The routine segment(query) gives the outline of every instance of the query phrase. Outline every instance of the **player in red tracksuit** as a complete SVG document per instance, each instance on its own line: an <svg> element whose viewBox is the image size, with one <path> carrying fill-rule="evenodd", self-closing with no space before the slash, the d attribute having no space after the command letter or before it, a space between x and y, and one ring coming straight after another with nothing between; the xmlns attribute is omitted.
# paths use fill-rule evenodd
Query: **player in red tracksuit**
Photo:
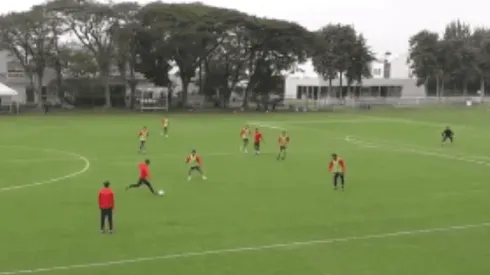
<svg viewBox="0 0 490 275"><path fill-rule="evenodd" d="M108 220L109 229L109 233L113 233L113 213L115 205L115 197L113 192L110 187L110 182L107 181L103 183L104 187L99 191L98 198L98 203L100 211L100 228L102 233L105 233L105 221Z"/></svg>
<svg viewBox="0 0 490 275"><path fill-rule="evenodd" d="M137 188L143 186L141 185L146 185L149 189L154 195L158 195L157 194L154 190L152 184L149 182L150 178L150 168L149 170L150 160L148 159L144 162L139 164L139 178L137 183L127 186L126 190L133 188Z"/></svg>

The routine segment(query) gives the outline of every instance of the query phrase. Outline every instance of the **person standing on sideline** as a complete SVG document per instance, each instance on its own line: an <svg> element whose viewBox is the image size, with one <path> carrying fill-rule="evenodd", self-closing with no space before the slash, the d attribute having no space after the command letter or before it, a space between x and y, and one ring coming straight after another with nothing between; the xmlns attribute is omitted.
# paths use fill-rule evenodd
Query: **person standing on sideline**
<svg viewBox="0 0 490 275"><path fill-rule="evenodd" d="M98 198L98 202L100 210L100 225L101 233L106 233L105 227L105 223L107 219L109 229L109 233L112 234L113 232L113 213L115 205L115 197L113 192L110 187L110 183L111 182L107 181L103 183L103 188L99 192Z"/></svg>

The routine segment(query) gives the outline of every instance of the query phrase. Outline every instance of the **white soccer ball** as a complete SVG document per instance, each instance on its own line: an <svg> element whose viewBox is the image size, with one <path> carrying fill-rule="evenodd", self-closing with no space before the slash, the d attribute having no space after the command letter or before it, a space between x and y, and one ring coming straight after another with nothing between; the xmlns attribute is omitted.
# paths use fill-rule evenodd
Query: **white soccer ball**
<svg viewBox="0 0 490 275"><path fill-rule="evenodd" d="M165 193L165 191L163 190L159 190L158 193L158 195L163 196Z"/></svg>

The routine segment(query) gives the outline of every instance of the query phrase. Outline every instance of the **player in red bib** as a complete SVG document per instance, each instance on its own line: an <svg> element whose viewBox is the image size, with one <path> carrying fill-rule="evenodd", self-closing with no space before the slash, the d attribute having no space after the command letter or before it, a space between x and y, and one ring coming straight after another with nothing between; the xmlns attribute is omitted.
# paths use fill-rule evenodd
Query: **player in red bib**
<svg viewBox="0 0 490 275"><path fill-rule="evenodd" d="M257 127L255 130L254 139L254 143L255 155L259 155L260 153L260 145L264 140L263 136L261 132Z"/></svg>

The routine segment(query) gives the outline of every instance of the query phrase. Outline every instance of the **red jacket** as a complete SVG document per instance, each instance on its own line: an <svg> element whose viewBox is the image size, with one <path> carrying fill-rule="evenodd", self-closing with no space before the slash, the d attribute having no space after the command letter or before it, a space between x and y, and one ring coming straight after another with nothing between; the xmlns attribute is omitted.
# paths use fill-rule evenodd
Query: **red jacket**
<svg viewBox="0 0 490 275"><path fill-rule="evenodd" d="M114 208L115 206L115 200L113 191L109 188L103 188L99 191L98 200L99 208L103 209Z"/></svg>
<svg viewBox="0 0 490 275"><path fill-rule="evenodd" d="M150 171L148 165L145 163L141 163L139 164L140 178L145 179L149 179L150 177Z"/></svg>

